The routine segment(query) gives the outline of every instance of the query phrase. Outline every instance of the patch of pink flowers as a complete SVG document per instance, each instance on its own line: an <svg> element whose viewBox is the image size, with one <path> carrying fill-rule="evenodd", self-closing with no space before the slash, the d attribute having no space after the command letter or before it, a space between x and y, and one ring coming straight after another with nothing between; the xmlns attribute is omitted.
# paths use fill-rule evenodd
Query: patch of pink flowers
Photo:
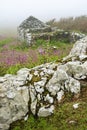
<svg viewBox="0 0 87 130"><path fill-rule="evenodd" d="M0 64L4 64L8 66L9 66L17 64L23 64L27 62L28 60L27 54L23 52L19 52L14 50L8 50L0 52Z"/></svg>

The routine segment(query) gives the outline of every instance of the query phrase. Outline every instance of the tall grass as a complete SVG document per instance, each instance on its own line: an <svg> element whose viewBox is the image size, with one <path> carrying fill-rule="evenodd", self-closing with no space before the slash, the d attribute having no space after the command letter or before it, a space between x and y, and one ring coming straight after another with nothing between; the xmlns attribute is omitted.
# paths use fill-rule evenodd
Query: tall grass
<svg viewBox="0 0 87 130"><path fill-rule="evenodd" d="M9 43L13 41L13 38L7 38L5 39L0 41L0 48L4 46L4 45Z"/></svg>
<svg viewBox="0 0 87 130"><path fill-rule="evenodd" d="M51 26L52 27L58 27L59 29L63 29L69 31L67 30L82 32L82 33L86 33L87 35L87 15L81 15L83 16L74 17L62 18L58 21L55 19L53 19L47 22L47 24Z"/></svg>

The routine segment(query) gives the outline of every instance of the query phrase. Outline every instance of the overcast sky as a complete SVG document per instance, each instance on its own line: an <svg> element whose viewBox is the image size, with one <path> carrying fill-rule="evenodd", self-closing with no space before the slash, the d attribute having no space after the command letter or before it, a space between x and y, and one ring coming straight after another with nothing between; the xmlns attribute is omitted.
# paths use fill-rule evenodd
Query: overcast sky
<svg viewBox="0 0 87 130"><path fill-rule="evenodd" d="M87 15L87 0L0 0L0 29L3 28L9 27L9 28L14 26L15 28L25 19L31 15L35 16L35 17L40 19L41 20L46 21L51 19L54 18L58 19L62 17L77 16L83 15Z"/></svg>

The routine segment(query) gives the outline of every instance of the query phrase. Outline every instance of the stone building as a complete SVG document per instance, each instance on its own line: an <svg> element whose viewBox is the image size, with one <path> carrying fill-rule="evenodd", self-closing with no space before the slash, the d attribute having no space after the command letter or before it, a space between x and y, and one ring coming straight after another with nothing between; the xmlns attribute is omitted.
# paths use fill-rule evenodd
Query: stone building
<svg viewBox="0 0 87 130"><path fill-rule="evenodd" d="M50 32L51 30L50 26L47 25L36 18L32 16L30 16L30 17L23 21L18 28L18 36L19 40L23 41L21 42L25 42L30 46L32 44L33 40L33 34L36 34L46 32Z"/></svg>
<svg viewBox="0 0 87 130"><path fill-rule="evenodd" d="M18 28L18 39L23 42L24 42L29 46L30 46L37 40L35 39L39 39L50 40L48 41L52 40L56 40L70 43L73 43L78 40L84 37L85 35L81 33L72 32L58 29L58 27L55 28L57 29L52 28L48 25L44 23L36 18L32 16L30 16L30 17L23 21Z"/></svg>

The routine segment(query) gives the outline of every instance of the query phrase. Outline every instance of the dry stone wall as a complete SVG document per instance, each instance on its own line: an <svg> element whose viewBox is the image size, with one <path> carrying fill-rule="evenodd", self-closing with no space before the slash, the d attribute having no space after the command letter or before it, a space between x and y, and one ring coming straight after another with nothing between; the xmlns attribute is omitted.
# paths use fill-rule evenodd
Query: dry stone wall
<svg viewBox="0 0 87 130"><path fill-rule="evenodd" d="M75 44L69 55L63 59L64 60L60 63L55 63L55 62L43 64L39 66L35 67L31 69L25 68L20 69L17 73L17 75L6 74L4 77L0 77L0 130L8 130L12 122L22 119L27 120L29 114L32 113L34 116L45 117L49 116L54 112L55 108L55 103L60 103L63 99L65 96L66 92L73 94L77 98L80 94L82 84L82 80L84 81L86 86L87 86L87 37L86 37L81 40L75 43Z"/></svg>

